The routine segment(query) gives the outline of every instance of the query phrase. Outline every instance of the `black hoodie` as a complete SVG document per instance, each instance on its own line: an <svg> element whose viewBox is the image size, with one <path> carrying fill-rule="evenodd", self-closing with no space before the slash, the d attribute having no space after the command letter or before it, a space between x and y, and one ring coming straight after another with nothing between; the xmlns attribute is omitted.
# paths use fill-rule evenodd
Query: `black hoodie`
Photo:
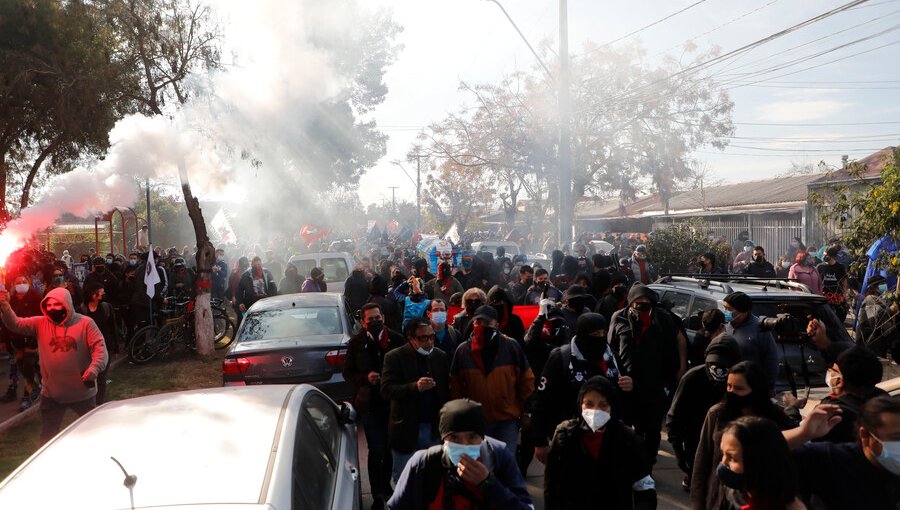
<svg viewBox="0 0 900 510"><path fill-rule="evenodd" d="M513 313L513 303L506 290L498 285L494 285L487 294L487 302L491 304L499 302L504 305L494 307L497 311L499 319L498 329L505 335L516 340L524 349L524 339L526 330L521 318Z"/></svg>

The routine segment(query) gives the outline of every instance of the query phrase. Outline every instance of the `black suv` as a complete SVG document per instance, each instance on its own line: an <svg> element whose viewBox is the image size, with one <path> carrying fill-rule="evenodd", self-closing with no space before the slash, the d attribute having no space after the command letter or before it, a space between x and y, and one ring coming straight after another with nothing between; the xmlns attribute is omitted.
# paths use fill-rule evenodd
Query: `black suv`
<svg viewBox="0 0 900 510"><path fill-rule="evenodd" d="M824 380L826 368L823 357L805 334L809 315L822 320L825 324L831 341L852 341L845 328L828 304L825 297L811 293L806 286L795 282L774 279L768 280L725 275L713 277L664 276L649 286L659 294L661 303L681 319L691 342L700 325L700 317L705 310L713 308L724 310L722 299L731 292L742 291L753 299L752 313L762 319L764 328L771 330L781 353L776 391L790 390L792 380L801 387L807 384L814 387L825 386Z"/></svg>

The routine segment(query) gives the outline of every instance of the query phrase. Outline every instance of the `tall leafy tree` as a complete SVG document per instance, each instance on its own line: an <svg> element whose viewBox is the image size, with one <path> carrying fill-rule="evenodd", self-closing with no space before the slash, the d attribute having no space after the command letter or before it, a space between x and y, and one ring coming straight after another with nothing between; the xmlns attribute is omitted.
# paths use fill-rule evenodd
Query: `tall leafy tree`
<svg viewBox="0 0 900 510"><path fill-rule="evenodd" d="M133 109L123 97L135 81L128 64L115 56L115 36L105 25L96 6L85 2L64 2L60 0L9 0L0 3L0 221L5 221L18 210L29 206L35 183L42 181L42 173L59 173L72 170L74 161L85 156L101 156L109 146L108 133L118 119Z"/></svg>

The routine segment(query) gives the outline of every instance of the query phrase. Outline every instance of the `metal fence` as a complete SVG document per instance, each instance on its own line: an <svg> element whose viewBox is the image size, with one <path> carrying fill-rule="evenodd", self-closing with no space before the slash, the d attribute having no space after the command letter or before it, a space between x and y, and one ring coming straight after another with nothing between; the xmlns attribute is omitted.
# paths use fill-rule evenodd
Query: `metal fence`
<svg viewBox="0 0 900 510"><path fill-rule="evenodd" d="M789 212L750 213L702 217L708 229L717 236L723 236L732 246L742 231L749 231L750 239L766 250L767 259L774 264L780 256L788 253L791 241L794 237L803 238L803 215L802 211ZM674 222L688 221L694 218L658 218L653 221L653 230L664 228Z"/></svg>

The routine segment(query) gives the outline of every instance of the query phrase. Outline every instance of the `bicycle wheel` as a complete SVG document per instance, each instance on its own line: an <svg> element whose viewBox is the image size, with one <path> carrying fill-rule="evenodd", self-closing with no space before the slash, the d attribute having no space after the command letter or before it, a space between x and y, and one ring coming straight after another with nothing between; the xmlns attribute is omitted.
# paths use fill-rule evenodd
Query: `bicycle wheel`
<svg viewBox="0 0 900 510"><path fill-rule="evenodd" d="M226 348L233 342L235 334L235 328L233 323L224 309L218 308L213 308L212 310L214 325L214 346L216 350L220 350Z"/></svg>
<svg viewBox="0 0 900 510"><path fill-rule="evenodd" d="M185 328L183 322L174 322L163 326L159 331L157 336L158 342L158 352L160 356L164 358L169 356L174 349L175 345L184 343L184 338Z"/></svg>
<svg viewBox="0 0 900 510"><path fill-rule="evenodd" d="M152 360L156 355L158 351L158 337L159 329L157 326L149 325L138 330L132 337L128 351L128 355L131 362L135 364L143 364Z"/></svg>

